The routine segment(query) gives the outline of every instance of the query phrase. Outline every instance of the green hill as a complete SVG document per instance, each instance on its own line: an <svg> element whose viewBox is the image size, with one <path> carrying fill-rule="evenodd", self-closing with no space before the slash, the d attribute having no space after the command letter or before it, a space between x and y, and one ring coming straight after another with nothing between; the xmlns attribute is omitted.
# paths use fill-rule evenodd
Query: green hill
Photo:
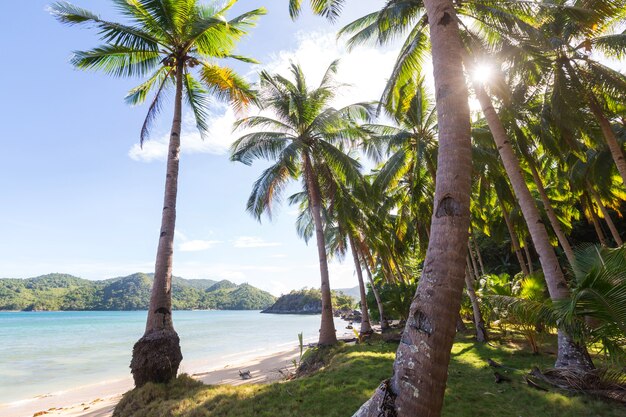
<svg viewBox="0 0 626 417"><path fill-rule="evenodd" d="M291 291L289 294L281 295L272 306L262 311L263 313L282 314L321 314L322 307L321 296L321 291L318 289L305 289ZM354 301L351 297L343 294L336 291L332 291L332 303L335 311L343 309L351 309Z"/></svg>
<svg viewBox="0 0 626 417"><path fill-rule="evenodd" d="M0 279L0 310L52 311L57 310L144 310L148 308L153 274L136 273L128 276L98 281L92 281L65 274L50 274L28 279ZM272 295L248 284L238 285L225 280L218 282L206 279L189 280L174 276L172 286L173 309L220 309L247 310L264 309L273 304L275 299Z"/></svg>

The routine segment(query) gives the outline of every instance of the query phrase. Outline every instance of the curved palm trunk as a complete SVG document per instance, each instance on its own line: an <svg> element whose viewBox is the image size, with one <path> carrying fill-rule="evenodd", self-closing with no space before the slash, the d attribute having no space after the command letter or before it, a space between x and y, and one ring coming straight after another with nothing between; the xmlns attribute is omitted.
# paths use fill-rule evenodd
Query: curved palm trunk
<svg viewBox="0 0 626 417"><path fill-rule="evenodd" d="M587 188L598 206L599 207L608 226L615 243L619 246L623 246L623 241L620 236L618 231L610 215L599 194L587 180Z"/></svg>
<svg viewBox="0 0 626 417"><path fill-rule="evenodd" d="M512 146L488 95L482 86L474 82L474 88L493 137L496 143L502 161L527 224L529 232L540 259L541 264L551 299L555 301L565 299L571 295L553 248L537 207L524 179L519 161L513 150ZM586 370L594 368L584 346L576 344L572 338L559 328L558 333L558 354L555 367L569 367Z"/></svg>
<svg viewBox="0 0 626 417"><path fill-rule="evenodd" d="M541 177L535 165L535 163L531 156L527 155L526 159L530 168L542 202L548 218L562 248L570 265L575 265L575 257L574 252L563 230L545 190Z"/></svg>
<svg viewBox="0 0 626 417"><path fill-rule="evenodd" d="M371 326L368 309L365 287L362 274L361 263L358 256L357 249L353 239L350 235L349 239L357 276L359 284L360 296L360 303L362 315L362 319L360 329L360 335L364 335L369 334L373 332Z"/></svg>
<svg viewBox="0 0 626 417"><path fill-rule="evenodd" d="M456 13L450 0L424 0L430 28L439 129L439 145L437 175L430 239L421 278L410 308L409 315L395 359L392 378L382 383L371 398L354 415L359 416L435 417L440 416L447 379L447 372L464 283L465 259L470 221L469 208L472 172L468 99L461 59L462 46L460 40Z"/></svg>
<svg viewBox="0 0 626 417"><path fill-rule="evenodd" d="M152 288L145 333L135 344L133 348L133 354L130 366L134 378L135 386L139 387L148 382L166 382L176 377L179 365L182 360L179 338L173 327L171 289L174 233L175 229L177 189L178 181L182 108L183 68L179 66L176 73L176 83L175 106L169 144L166 171L166 178L160 235L156 258L154 279Z"/></svg>
<svg viewBox="0 0 626 417"><path fill-rule="evenodd" d="M515 253L522 272L525 276L529 275L529 271L527 267L520 248L519 243L519 239L514 229L508 213L502 201L498 195L497 197L502 211L506 226L510 236L513 248Z"/></svg>
<svg viewBox="0 0 626 417"><path fill-rule="evenodd" d="M474 287L474 284L470 275L468 271L466 270L465 278L466 290L471 302L472 306L475 327L476 333L476 340L479 342L484 343L488 341L487 331L486 330L485 325L476 294Z"/></svg>
<svg viewBox="0 0 626 417"><path fill-rule="evenodd" d="M596 98L593 93L589 93L589 99L588 99L591 110L599 124L603 135L622 179L624 185L626 185L626 162L622 148L618 141L609 121L602 110Z"/></svg>
<svg viewBox="0 0 626 417"><path fill-rule="evenodd" d="M361 257L364 261L364 265L372 291L375 297L380 318L381 332L384 332L389 329L389 325L384 315L384 310L382 301L379 293L377 289L374 284L370 268L369 267L368 261L365 256L363 252L361 252Z"/></svg>
<svg viewBox="0 0 626 417"><path fill-rule="evenodd" d="M321 198L317 181L314 175L311 161L309 155L305 153L304 158L304 164L308 195L311 202L310 206L312 215L314 222L320 269L322 308L320 332L318 345L332 345L337 343L336 333L333 314L331 293L330 289L328 265L326 251L324 233L321 215Z"/></svg>

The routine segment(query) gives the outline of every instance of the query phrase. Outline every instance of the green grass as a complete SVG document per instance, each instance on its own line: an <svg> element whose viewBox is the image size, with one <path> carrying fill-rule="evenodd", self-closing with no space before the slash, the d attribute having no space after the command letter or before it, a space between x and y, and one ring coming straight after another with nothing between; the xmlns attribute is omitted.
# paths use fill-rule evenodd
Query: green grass
<svg viewBox="0 0 626 417"><path fill-rule="evenodd" d="M371 345L345 346L339 348L326 367L310 376L287 382L267 385L221 386L206 386L186 376L182 376L168 385L149 384L124 396L114 415L118 417L157 417L161 416L186 417L346 417L352 415L369 396L382 380L390 376L396 345L374 341ZM524 348L521 340L508 338L502 343L494 342L490 345L477 344L466 336L461 336L454 345L443 415L449 417L492 416L537 417L620 417L624 415L624 406L584 396L555 391L545 392L528 387L522 378L533 366L548 368L554 363L554 354L534 355ZM486 365L487 357L520 371L499 371L513 380L499 384L494 383L493 370ZM543 352L553 349L549 340L543 344Z"/></svg>

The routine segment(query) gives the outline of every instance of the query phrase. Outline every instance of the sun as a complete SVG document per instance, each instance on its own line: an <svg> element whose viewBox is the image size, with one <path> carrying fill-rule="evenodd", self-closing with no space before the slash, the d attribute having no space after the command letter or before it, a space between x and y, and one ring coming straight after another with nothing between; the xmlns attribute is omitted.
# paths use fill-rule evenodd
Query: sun
<svg viewBox="0 0 626 417"><path fill-rule="evenodd" d="M488 63L482 63L477 65L474 69L472 73L472 77L473 81L483 84L488 83L492 79L494 71L492 65Z"/></svg>

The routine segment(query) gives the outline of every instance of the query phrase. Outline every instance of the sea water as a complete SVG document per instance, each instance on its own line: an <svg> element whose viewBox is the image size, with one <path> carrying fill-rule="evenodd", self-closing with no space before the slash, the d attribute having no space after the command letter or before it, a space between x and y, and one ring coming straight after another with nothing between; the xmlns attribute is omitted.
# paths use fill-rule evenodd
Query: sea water
<svg viewBox="0 0 626 417"><path fill-rule="evenodd" d="M143 311L113 312L90 311L86 312L0 312L0 405L105 381L128 378L133 343L143 334L147 312ZM304 341L315 341L319 335L320 315L286 315L262 314L258 311L173 311L174 324L181 340L181 347L184 358L181 364L181 372L192 372L203 368L208 369L294 348L298 345L298 333L303 333ZM337 335L342 335L345 324L336 319Z"/></svg>

